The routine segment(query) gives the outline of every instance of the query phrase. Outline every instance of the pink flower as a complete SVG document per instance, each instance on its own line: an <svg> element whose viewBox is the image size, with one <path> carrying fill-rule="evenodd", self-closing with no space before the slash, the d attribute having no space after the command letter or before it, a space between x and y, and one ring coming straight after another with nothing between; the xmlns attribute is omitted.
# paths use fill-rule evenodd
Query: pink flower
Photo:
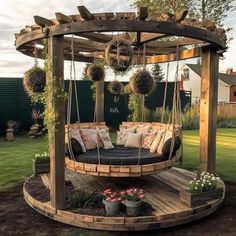
<svg viewBox="0 0 236 236"><path fill-rule="evenodd" d="M141 199L144 199L145 195L143 194L139 195L140 200Z"/></svg>

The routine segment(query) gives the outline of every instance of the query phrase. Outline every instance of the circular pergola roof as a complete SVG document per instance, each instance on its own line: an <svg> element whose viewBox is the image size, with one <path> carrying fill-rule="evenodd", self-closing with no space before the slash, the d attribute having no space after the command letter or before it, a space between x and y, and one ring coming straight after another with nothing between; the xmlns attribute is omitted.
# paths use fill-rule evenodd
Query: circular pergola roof
<svg viewBox="0 0 236 236"><path fill-rule="evenodd" d="M144 62L145 57L145 63L150 64L160 62L173 61L177 59L186 59L199 56L201 47L209 44L221 50L226 49L226 43L222 33L218 31L213 23L209 22L198 22L188 19L184 19L186 15L186 11L181 14L177 14L164 20L162 16L152 15L148 16L147 8L141 8L138 14L133 12L113 13L91 13L85 6L78 6L79 15L72 15L68 16L61 13L55 13L56 18L51 20L38 16L34 16L36 25L28 26L21 30L19 34L15 34L16 40L16 49L21 52L29 56L35 57L35 47L37 47L37 57L44 59L45 55L44 50L44 39L53 36L65 35L64 40L64 60L71 60L71 43L73 34L74 53L75 61L86 62L94 62L94 59L103 59L106 47L113 38L118 36L129 41L134 50L135 63L140 64ZM34 45L43 45L41 47ZM162 40L165 38L169 40Z"/></svg>

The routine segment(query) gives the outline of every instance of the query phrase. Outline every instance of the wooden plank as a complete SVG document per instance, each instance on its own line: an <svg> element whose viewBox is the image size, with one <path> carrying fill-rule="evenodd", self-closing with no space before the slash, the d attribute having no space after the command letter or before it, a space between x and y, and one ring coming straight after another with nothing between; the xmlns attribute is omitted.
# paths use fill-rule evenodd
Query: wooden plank
<svg viewBox="0 0 236 236"><path fill-rule="evenodd" d="M91 32L87 33L79 33L74 35L76 35L87 38L88 39L92 40L97 42L106 43L112 40L113 37L110 35L100 33L96 33Z"/></svg>
<svg viewBox="0 0 236 236"><path fill-rule="evenodd" d="M37 15L35 15L34 18L35 23L40 26L43 27L47 26L51 26L53 24L51 20L45 18Z"/></svg>
<svg viewBox="0 0 236 236"><path fill-rule="evenodd" d="M102 80L97 82L96 83L96 108L95 106L96 121L101 122L105 121L104 120L104 80Z"/></svg>
<svg viewBox="0 0 236 236"><path fill-rule="evenodd" d="M58 100L56 95L60 95L64 89L64 69L63 46L64 36L54 36L48 38L48 57L47 84L53 84L53 89L49 90L48 94L47 103L47 108L48 112L53 111L56 113L54 122L49 122L48 127L48 141L49 145L50 165L50 193L51 203L54 208L61 209L65 208L65 141L65 110L64 101Z"/></svg>
<svg viewBox="0 0 236 236"><path fill-rule="evenodd" d="M55 13L57 21L63 24L64 23L69 23L73 20L68 16L63 14L64 13L57 12Z"/></svg>
<svg viewBox="0 0 236 236"><path fill-rule="evenodd" d="M47 189L48 188L50 187L50 182L48 174L41 174L40 176L43 182Z"/></svg>
<svg viewBox="0 0 236 236"><path fill-rule="evenodd" d="M80 15L83 19L89 21L94 20L94 15L84 6L80 6L76 7L78 8Z"/></svg>
<svg viewBox="0 0 236 236"><path fill-rule="evenodd" d="M200 115L200 127L199 131L200 139L200 173L204 171L206 172L215 173L216 165L216 139L217 117L217 103L218 95L216 91L218 91L218 82L219 60L219 55L216 48L208 46L202 48L202 71L201 82Z"/></svg>

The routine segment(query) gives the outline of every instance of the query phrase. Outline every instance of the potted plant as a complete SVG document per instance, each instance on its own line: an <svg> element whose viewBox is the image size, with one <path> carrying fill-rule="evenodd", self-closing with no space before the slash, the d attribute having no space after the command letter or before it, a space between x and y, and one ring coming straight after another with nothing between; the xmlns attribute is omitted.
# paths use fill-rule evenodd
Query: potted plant
<svg viewBox="0 0 236 236"><path fill-rule="evenodd" d="M125 191L123 191L122 190L121 195L124 200L125 201L123 201L126 207L126 211L128 216L137 216L140 214L140 210L142 202L145 196L144 192L142 189L134 188L130 188Z"/></svg>
<svg viewBox="0 0 236 236"><path fill-rule="evenodd" d="M191 207L206 203L208 201L222 197L223 192L223 188L219 185L220 179L219 177L214 176L214 175L207 172L202 172L199 179L194 178L194 179L189 182L189 186L187 190L180 191L180 201L187 205Z"/></svg>
<svg viewBox="0 0 236 236"><path fill-rule="evenodd" d="M42 118L42 114L39 110L33 109L31 115L32 119L34 123L31 127L30 130L29 135L33 137L36 137L38 133L40 126L38 123L38 120Z"/></svg>
<svg viewBox="0 0 236 236"><path fill-rule="evenodd" d="M16 122L12 120L8 120L10 121L7 121L7 127L8 127L6 131L6 140L9 141L13 141L14 139L14 127L16 123Z"/></svg>
<svg viewBox="0 0 236 236"><path fill-rule="evenodd" d="M48 153L46 152L42 152L44 153L39 153L35 154L34 158L33 159L33 171L35 175L43 173L48 173L50 170L50 158Z"/></svg>
<svg viewBox="0 0 236 236"><path fill-rule="evenodd" d="M114 216L118 214L119 213L120 205L121 200L122 200L119 192L116 192L109 188L105 190L104 189L103 196L104 196L103 203L105 206L106 215L109 216Z"/></svg>

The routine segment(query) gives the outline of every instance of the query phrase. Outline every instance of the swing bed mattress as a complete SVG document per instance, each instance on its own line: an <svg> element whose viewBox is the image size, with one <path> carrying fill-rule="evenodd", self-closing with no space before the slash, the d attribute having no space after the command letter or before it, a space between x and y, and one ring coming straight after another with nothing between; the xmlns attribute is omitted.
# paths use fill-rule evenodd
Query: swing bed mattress
<svg viewBox="0 0 236 236"><path fill-rule="evenodd" d="M122 145L118 145L114 144L114 148L106 150L101 148L99 149L100 155L100 163L99 160L98 149L89 150L84 153L77 155L75 155L75 161L83 163L93 164L110 165L136 165L138 164L143 165L161 162L169 160L170 145L166 148L168 149L164 151L162 155L157 155L157 153L151 153L149 149L140 149L140 158L139 155L139 149L137 148L126 147ZM180 148L181 144L180 138L176 138L173 150L171 157L172 158L176 156L176 151Z"/></svg>

